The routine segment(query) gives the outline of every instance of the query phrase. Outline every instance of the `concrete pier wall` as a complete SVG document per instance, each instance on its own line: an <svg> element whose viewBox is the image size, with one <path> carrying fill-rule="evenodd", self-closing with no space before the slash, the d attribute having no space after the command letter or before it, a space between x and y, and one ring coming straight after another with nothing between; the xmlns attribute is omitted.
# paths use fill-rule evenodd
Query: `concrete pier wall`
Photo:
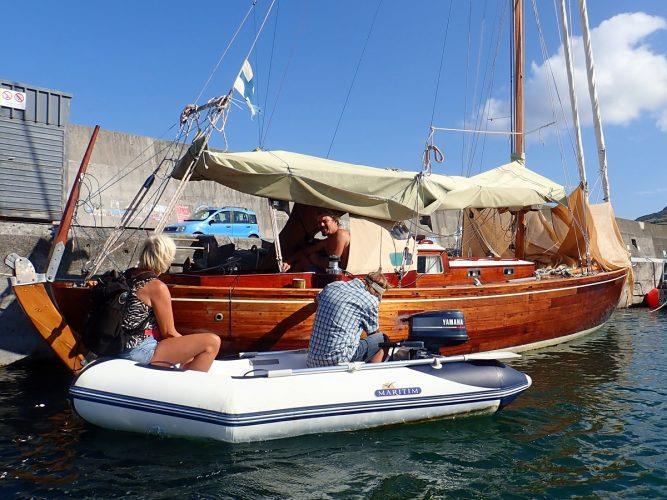
<svg viewBox="0 0 667 500"><path fill-rule="evenodd" d="M101 227L115 227L124 215L126 208L146 179L163 158L167 157L167 163L155 181L155 186L159 185L175 161L186 151L186 145L173 145L168 142L147 137L105 130L101 130L97 139L79 198L85 203L78 212L76 222L82 226ZM198 208L204 206L232 206L253 209L256 213L262 237L272 238L268 203L266 199L244 194L209 181L189 182L183 195L177 204L170 220L174 222L187 218ZM93 130L91 126L69 125L66 134L66 169L64 193L69 193ZM164 194L151 211L148 205L132 225L137 227L142 219L148 217L147 227L154 227L166 209L168 201L174 197L179 181L171 179L166 186Z"/></svg>
<svg viewBox="0 0 667 500"><path fill-rule="evenodd" d="M631 252L633 271L632 303L637 305L642 303L645 295L659 283L664 265L667 260L667 225L660 225L618 218L617 223L627 249Z"/></svg>

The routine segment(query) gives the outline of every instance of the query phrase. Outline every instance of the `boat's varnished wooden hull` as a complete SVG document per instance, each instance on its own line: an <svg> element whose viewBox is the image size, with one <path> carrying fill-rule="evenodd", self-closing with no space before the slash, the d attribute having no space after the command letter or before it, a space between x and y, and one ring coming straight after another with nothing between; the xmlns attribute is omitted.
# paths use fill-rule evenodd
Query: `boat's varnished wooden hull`
<svg viewBox="0 0 667 500"><path fill-rule="evenodd" d="M458 286L390 289L385 295L380 307L380 327L394 340L405 339L408 334L407 318L412 314L423 311L455 309L464 311L470 342L446 349L446 353L463 353L552 344L581 332L592 330L604 324L618 304L626 274L625 269L588 276L477 286ZM314 298L319 289L271 288L220 286L193 286L170 284L177 329L183 333L211 331L221 336L223 353L246 351L299 348L307 346L315 313ZM62 284L54 286L54 294L60 309L74 330L82 324L82 313L87 309L88 291L84 288L73 288Z"/></svg>

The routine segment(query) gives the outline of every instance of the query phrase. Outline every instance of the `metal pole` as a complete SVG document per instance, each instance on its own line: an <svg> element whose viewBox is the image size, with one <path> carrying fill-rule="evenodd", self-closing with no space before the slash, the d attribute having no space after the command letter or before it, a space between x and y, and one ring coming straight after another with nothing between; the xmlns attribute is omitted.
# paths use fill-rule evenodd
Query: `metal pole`
<svg viewBox="0 0 667 500"><path fill-rule="evenodd" d="M593 113L593 119L598 149L598 156L600 176L602 184L603 194L604 201L610 201L610 193L607 169L607 164L606 149L603 131L602 129L598 97L596 88L594 63L590 35L589 25L586 4L586 0L579 0L580 13L587 69L588 83L590 97Z"/></svg>
<svg viewBox="0 0 667 500"><path fill-rule="evenodd" d="M513 0L513 24L514 28L513 33L514 59L514 89L513 132L516 132L514 143L514 150L512 154L513 159L525 159L524 134L524 104L523 93L524 63L523 0Z"/></svg>
<svg viewBox="0 0 667 500"><path fill-rule="evenodd" d="M589 190L586 177L585 162L582 141L578 108L577 102L576 91L570 45L570 35L569 33L565 0L560 0L559 7L563 36L563 43L566 65L573 122L576 138L576 148L580 180L586 196L588 198Z"/></svg>
<svg viewBox="0 0 667 500"><path fill-rule="evenodd" d="M276 209L271 199L268 199L270 210L270 214L272 230L274 238L274 244L276 255L276 260L279 272L283 272L283 260L281 247L279 238L279 234L276 215Z"/></svg>

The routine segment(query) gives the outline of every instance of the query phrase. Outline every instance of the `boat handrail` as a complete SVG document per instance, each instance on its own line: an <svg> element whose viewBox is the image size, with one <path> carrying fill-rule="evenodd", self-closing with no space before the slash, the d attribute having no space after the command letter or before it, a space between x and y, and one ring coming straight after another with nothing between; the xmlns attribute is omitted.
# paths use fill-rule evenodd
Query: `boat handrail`
<svg viewBox="0 0 667 500"><path fill-rule="evenodd" d="M405 367L430 365L435 369L441 369L443 364L479 360L495 360L520 358L520 355L512 352L499 351L450 356L433 356L428 358L409 360L390 361L378 363L352 362L343 363L333 366L306 368L265 370L267 369L255 369L238 378L250 379L255 378L272 378L330 373L368 371Z"/></svg>
<svg viewBox="0 0 667 500"><path fill-rule="evenodd" d="M308 348L302 348L298 349L283 350L271 351L257 351L239 352L238 359L249 359L257 357L266 356L274 356L280 354L304 354L308 352Z"/></svg>

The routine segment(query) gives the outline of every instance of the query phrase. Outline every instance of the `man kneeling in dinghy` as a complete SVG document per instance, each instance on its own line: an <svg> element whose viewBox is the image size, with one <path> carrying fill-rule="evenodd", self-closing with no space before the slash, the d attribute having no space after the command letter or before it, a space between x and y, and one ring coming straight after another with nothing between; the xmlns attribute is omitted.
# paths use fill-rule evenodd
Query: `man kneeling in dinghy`
<svg viewBox="0 0 667 500"><path fill-rule="evenodd" d="M385 335L379 332L378 309L382 295L388 286L387 280L381 272L377 271L368 274L363 280L355 279L347 282L339 281L328 284L317 296L317 309L308 351L307 367L332 366L342 362L361 361L372 363L383 361L388 349L379 347L385 340ZM361 340L362 329L368 336Z"/></svg>

